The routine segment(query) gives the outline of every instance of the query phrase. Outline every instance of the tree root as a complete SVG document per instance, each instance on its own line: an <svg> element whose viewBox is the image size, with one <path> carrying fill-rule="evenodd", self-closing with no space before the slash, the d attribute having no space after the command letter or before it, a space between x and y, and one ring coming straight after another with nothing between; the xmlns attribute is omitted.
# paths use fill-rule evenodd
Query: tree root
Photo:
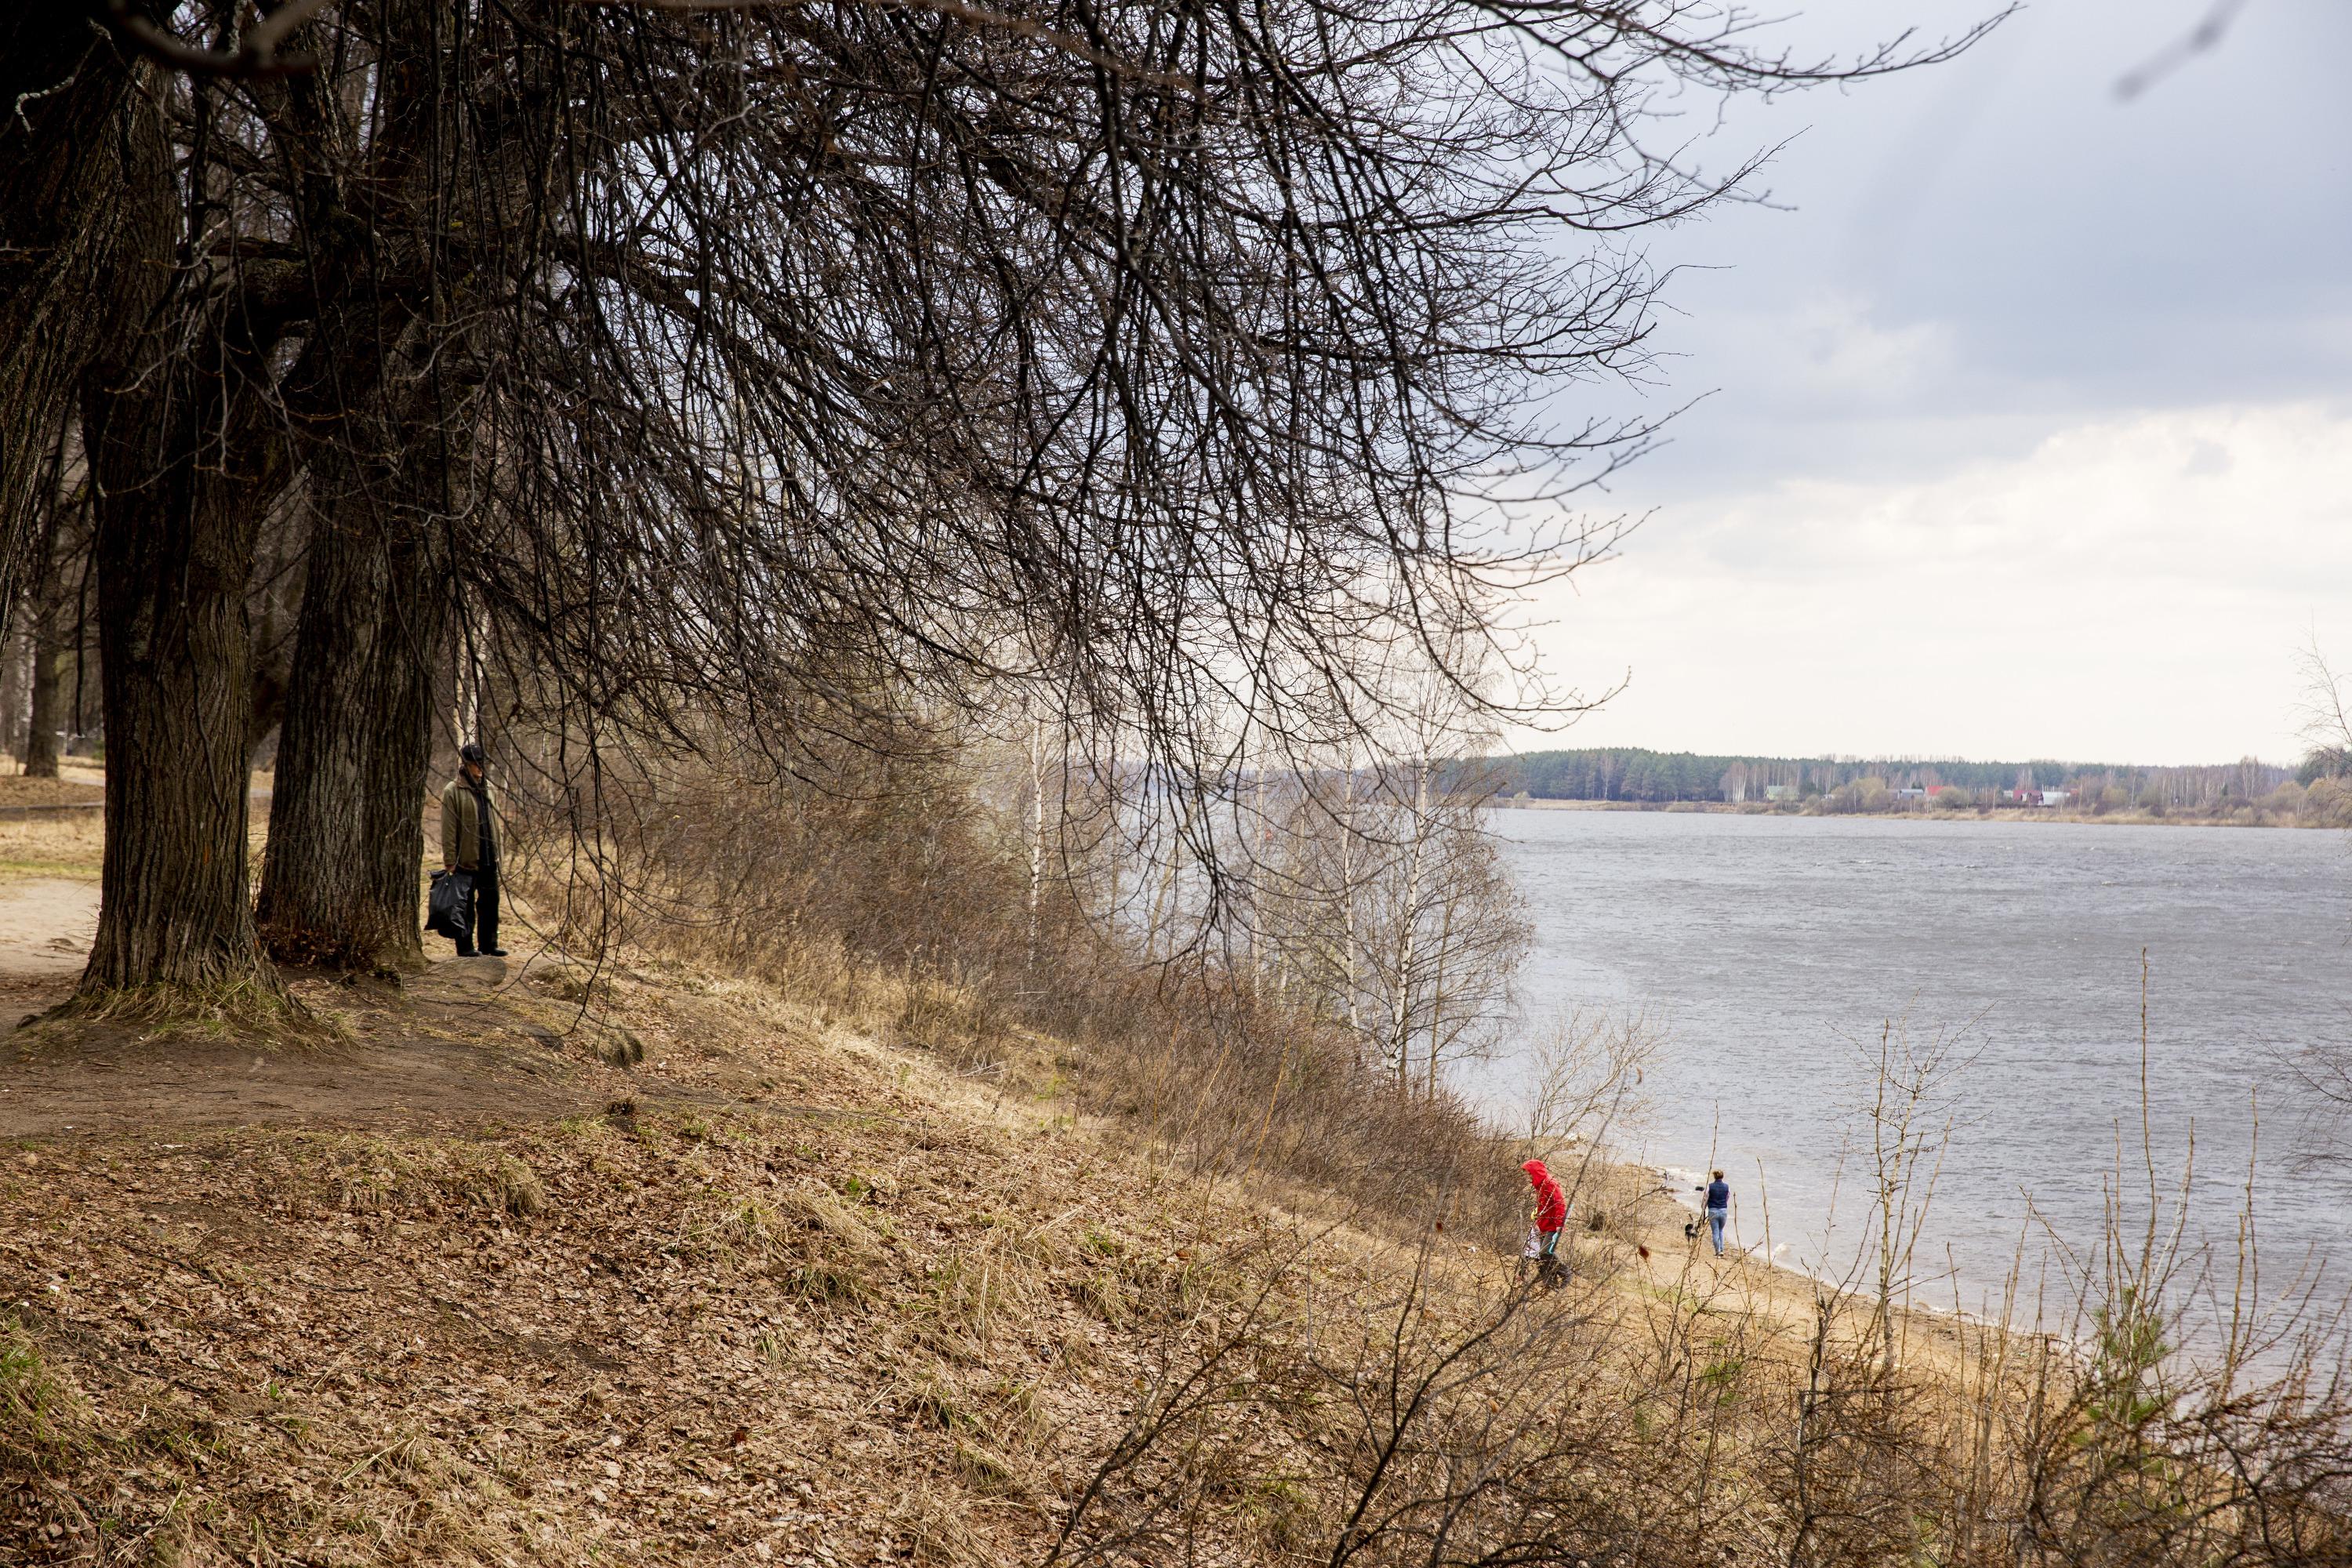
<svg viewBox="0 0 2352 1568"><path fill-rule="evenodd" d="M177 1037L194 1041L235 1039L239 1045L261 1048L304 1049L338 1042L346 1035L336 1022L313 1011L284 988L274 973L266 972L208 983L148 984L131 987L85 988L26 1025L103 1024L144 1030L144 1042L160 1044Z"/></svg>

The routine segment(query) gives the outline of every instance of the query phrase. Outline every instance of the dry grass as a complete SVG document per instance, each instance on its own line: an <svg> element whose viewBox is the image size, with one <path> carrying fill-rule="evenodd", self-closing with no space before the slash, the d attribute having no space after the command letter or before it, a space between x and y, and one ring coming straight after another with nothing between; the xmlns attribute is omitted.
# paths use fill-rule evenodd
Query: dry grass
<svg viewBox="0 0 2352 1568"><path fill-rule="evenodd" d="M2234 1416L2191 1387L2153 1415L2051 1342L1920 1318L1893 1383L1878 1376L1867 1303L1815 1300L1791 1277L1700 1258L1635 1172L1595 1171L1567 1290L1520 1289L1505 1256L1455 1226L1350 1226L1345 1198L1298 1186L1287 1209L1034 1093L1027 1065L992 1079L834 1025L789 994L646 965L614 972L612 1005L648 1043L637 1096L562 1123L486 1124L469 1132L168 1130L13 1150L0 1163L0 1281L16 1306L0 1331L0 1558L81 1563L1296 1562L1423 1560L1441 1535L1465 1563L1517 1542L1555 1563L2323 1562L2348 1538L2281 1456L2296 1433L2305 1471L2336 1449L2249 1394ZM2263 1518L2285 1547L2248 1544L2249 1493L2187 1436L2270 1433Z"/></svg>
<svg viewBox="0 0 2352 1568"><path fill-rule="evenodd" d="M843 1030L812 1028L795 1000L706 974L680 988L638 971L614 977L613 1002L656 1047L643 1097L562 1124L487 1125L471 1133L173 1129L17 1149L0 1166L0 1280L19 1307L0 1352L0 1558L62 1562L489 1562L853 1560L1025 1561L1042 1549L1092 1455L1113 1447L1143 1387L1265 1277L1284 1226L1235 1197L1105 1142L1059 1107ZM711 1050L773 1089L714 1096Z"/></svg>
<svg viewBox="0 0 2352 1568"><path fill-rule="evenodd" d="M95 880L100 871L104 842L103 821L97 814L58 816L0 819L0 873L15 877L50 876Z"/></svg>
<svg viewBox="0 0 2352 1568"><path fill-rule="evenodd" d="M1003 904L959 912L928 962L868 950L877 910L825 927L814 902L788 934L729 921L648 932L600 964L543 963L428 1025L565 1043L560 1068L600 1111L506 1110L488 1079L468 1126L151 1128L0 1150L0 1562L95 1563L1067 1563L1832 1565L2278 1564L2352 1562L2346 1399L2324 1365L2213 1376L2172 1355L2174 1283L2146 1266L2089 1281L2063 1338L1905 1313L1890 1373L1872 1304L1769 1269L1704 1258L1640 1172L1587 1169L1567 1289L1539 1290L1515 1278L1518 1152L1448 1105L1397 1101L1311 1032L1206 994L1145 987L1088 950L1043 984L985 936ZM816 883L771 861L779 885L810 897ZM966 866L965 897L996 886Z"/></svg>
<svg viewBox="0 0 2352 1568"><path fill-rule="evenodd" d="M788 1559L817 1549L870 1559L926 1549L964 1561L1017 1561L1055 1495L1046 1436L1108 1421L1131 1353L1086 1304L1097 1258L1056 1228L1069 1194L1102 1189L1088 1215L1153 1258L1190 1246L1144 1183L1101 1182L1100 1152L1074 1132L1013 1132L985 1114L929 1114L859 1042L813 1049L803 1036L778 1043L772 1064L814 1106L881 1115L813 1116L686 1102L465 1137L254 1131L98 1141L13 1154L0 1185L0 1263L12 1296L31 1301L0 1352L8 1489L0 1523L7 1560L137 1562L168 1536L184 1562L583 1561L599 1552L630 1561ZM1139 1270L1117 1291L1129 1328L1156 1321L1182 1302ZM730 1047L758 1045L762 1019L737 1015Z"/></svg>
<svg viewBox="0 0 2352 1568"><path fill-rule="evenodd" d="M1517 1152L1450 1096L1400 1096L1386 1075L1368 1069L1345 1035L1258 997L1212 966L1144 966L1076 905L1076 885L1049 878L1034 915L1042 963L1031 963L1031 891L1024 849L982 802L980 786L950 763L888 760L826 763L835 795L789 784L761 787L698 774L667 778L612 809L600 862L630 889L626 900L591 899L576 845L525 861L514 879L541 910L573 911L554 933L559 944L583 952L617 940L703 973L752 978L803 1004L820 1026L845 1024L1004 1094L1044 1096L1111 1121L1193 1173L1302 1185L1403 1226L1476 1224L1498 1239L1517 1226ZM593 1014L593 983L575 994Z"/></svg>
<svg viewBox="0 0 2352 1568"><path fill-rule="evenodd" d="M102 805L104 794L103 768L78 766L68 763L56 778L31 777L18 773L0 773L0 808Z"/></svg>

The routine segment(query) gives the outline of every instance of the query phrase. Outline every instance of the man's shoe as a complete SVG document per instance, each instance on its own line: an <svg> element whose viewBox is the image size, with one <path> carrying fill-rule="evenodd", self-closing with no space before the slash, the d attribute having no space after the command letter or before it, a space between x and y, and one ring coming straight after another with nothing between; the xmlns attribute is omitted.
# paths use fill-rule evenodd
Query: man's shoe
<svg viewBox="0 0 2352 1568"><path fill-rule="evenodd" d="M491 947L481 950L482 955L504 958L508 954L508 950L499 947Z"/></svg>
<svg viewBox="0 0 2352 1568"><path fill-rule="evenodd" d="M460 946L456 951L455 956L460 959L469 959L478 956L474 949L468 946Z"/></svg>

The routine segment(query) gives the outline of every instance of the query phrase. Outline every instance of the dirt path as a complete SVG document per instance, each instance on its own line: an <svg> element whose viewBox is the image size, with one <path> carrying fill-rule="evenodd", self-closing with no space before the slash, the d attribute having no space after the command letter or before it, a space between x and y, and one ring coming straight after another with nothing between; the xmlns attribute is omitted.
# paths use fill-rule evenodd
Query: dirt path
<svg viewBox="0 0 2352 1568"><path fill-rule="evenodd" d="M69 995L95 931L99 887L89 880L33 876L1 881L0 886L0 1138L79 1138L141 1130L286 1125L463 1127L500 1120L549 1120L599 1107L630 1085L597 1058L597 1034L538 983L549 963L445 957L397 987L298 978L293 992L335 1032L318 1040L257 1048L227 1027L184 1024L163 1033L104 1022L35 1023L40 1014Z"/></svg>
<svg viewBox="0 0 2352 1568"><path fill-rule="evenodd" d="M9 983L69 981L80 972L96 929L99 889L95 883L56 878L35 878L0 883L0 980Z"/></svg>

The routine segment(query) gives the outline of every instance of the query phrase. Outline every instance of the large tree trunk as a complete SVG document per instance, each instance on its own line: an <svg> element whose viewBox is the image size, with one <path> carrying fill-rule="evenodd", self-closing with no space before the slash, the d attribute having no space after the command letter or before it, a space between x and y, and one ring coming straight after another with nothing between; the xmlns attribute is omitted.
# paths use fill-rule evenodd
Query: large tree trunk
<svg viewBox="0 0 2352 1568"><path fill-rule="evenodd" d="M246 582L257 489L272 478L252 467L261 424L236 394L226 354L199 365L190 346L218 333L173 333L164 320L173 268L174 186L157 106L91 27L82 5L0 6L0 99L12 107L0 132L0 590L19 568L46 455L77 389L83 393L85 441L96 495L95 542L108 754L107 823L99 932L80 987L84 998L146 987L276 986L255 940L246 879Z"/></svg>
<svg viewBox="0 0 2352 1568"><path fill-rule="evenodd" d="M336 106L301 83L291 88L285 138L301 153L301 226L328 285L305 355L288 379L313 512L308 571L287 689L258 913L266 942L278 960L383 973L422 965L417 888L432 732L433 672L444 629L447 579L436 564L452 464L461 458L469 415L441 401L456 345L431 316L442 296L430 262L438 236L417 226L425 215L443 212L433 151L446 152L446 62L436 54L450 45L425 0L394 0L382 10L382 88L387 118L362 168L329 179L333 151L355 141L331 129Z"/></svg>
<svg viewBox="0 0 2352 1568"><path fill-rule="evenodd" d="M126 330L92 367L83 405L84 445L91 481L106 752L106 828L99 931L79 989L85 1001L131 989L277 992L255 934L247 877L249 655L247 596L255 541L264 510L285 481L285 453L261 395L270 344L253 336L259 311L197 283L174 284L173 241L177 214L166 152L158 133L127 163L121 226L126 237Z"/></svg>
<svg viewBox="0 0 2352 1568"><path fill-rule="evenodd" d="M180 362L153 367L138 389L94 389L88 410L92 469L99 484L94 559L98 579L106 750L106 833L99 931L80 987L85 995L136 987L277 989L256 937L247 879L249 658L247 583L259 512L278 478L262 421L220 368Z"/></svg>
<svg viewBox="0 0 2352 1568"><path fill-rule="evenodd" d="M135 96L125 119L116 215L119 330L98 345L85 386L82 431L92 490L106 748L106 830L99 928L77 999L96 1003L125 990L277 990L255 936L247 879L247 578L262 502L282 479L282 458L249 384L260 366L255 349L233 350L221 329L222 308L173 293L175 205L168 152L152 105Z"/></svg>
<svg viewBox="0 0 2352 1568"><path fill-rule="evenodd" d="M315 531L281 736L258 914L268 948L281 961L382 972L422 964L417 883L424 852L422 811L430 758L434 659L445 618L424 543L362 507L359 518L322 516Z"/></svg>
<svg viewBox="0 0 2352 1568"><path fill-rule="evenodd" d="M153 110L109 43L92 31L88 8L75 4L0 4L0 605L10 603L18 582L51 447L89 363L134 316L139 297L152 298L152 281L123 271L142 253L125 195L131 175L163 178L160 128Z"/></svg>

